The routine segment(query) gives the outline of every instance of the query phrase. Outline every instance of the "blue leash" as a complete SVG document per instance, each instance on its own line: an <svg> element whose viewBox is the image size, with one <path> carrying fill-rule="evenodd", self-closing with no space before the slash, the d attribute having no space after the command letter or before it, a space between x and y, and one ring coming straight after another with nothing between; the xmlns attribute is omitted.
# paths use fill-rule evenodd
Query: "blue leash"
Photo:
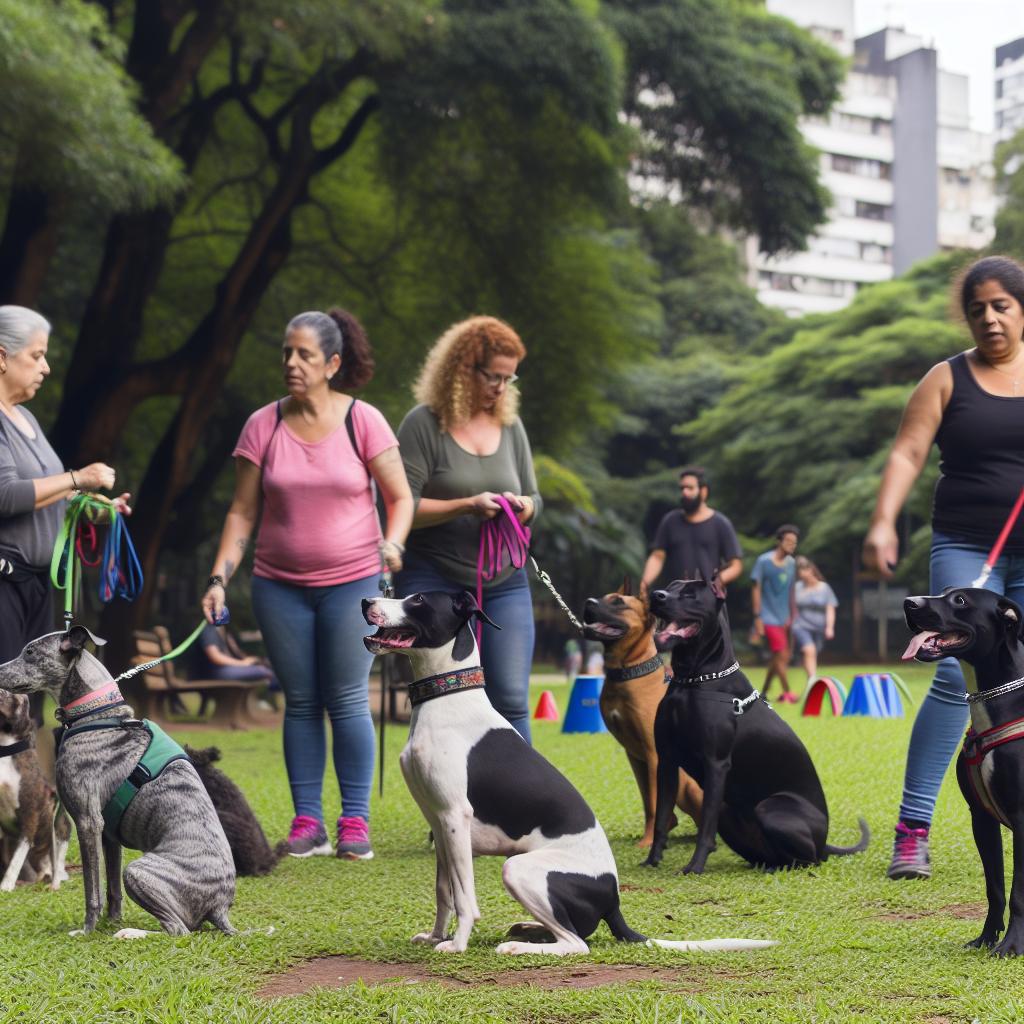
<svg viewBox="0 0 1024 1024"><path fill-rule="evenodd" d="M132 602L142 591L144 582L141 566L122 516L111 508L109 526L105 543L99 585L99 597L103 603L109 603L116 596Z"/></svg>

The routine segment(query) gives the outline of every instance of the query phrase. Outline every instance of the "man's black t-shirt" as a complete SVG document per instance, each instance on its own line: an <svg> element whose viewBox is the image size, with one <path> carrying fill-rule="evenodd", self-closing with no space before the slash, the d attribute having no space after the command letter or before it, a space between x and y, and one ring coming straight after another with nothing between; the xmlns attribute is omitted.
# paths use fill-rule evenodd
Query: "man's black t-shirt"
<svg viewBox="0 0 1024 1024"><path fill-rule="evenodd" d="M657 582L666 583L676 579L692 577L695 570L699 570L705 579L710 579L715 569L719 569L734 558L742 558L742 553L734 528L726 516L715 511L709 519L691 524L680 509L676 509L665 515L658 526L651 549L663 549L666 553L664 566Z"/></svg>

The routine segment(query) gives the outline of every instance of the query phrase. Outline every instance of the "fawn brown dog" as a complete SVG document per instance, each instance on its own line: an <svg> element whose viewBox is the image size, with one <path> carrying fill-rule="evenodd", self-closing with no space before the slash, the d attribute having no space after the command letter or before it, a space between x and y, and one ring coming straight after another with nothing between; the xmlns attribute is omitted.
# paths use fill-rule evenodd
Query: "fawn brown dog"
<svg viewBox="0 0 1024 1024"><path fill-rule="evenodd" d="M605 679L600 698L600 710L608 729L625 750L640 791L644 812L644 834L636 845L647 848L652 844L657 796L657 756L654 739L654 724L657 708L666 692L666 673L655 646L654 638L655 618L651 612L646 587L634 596L631 580L627 578L619 590L599 598L588 598L584 610L584 631L587 638L599 640L605 648ZM681 769L676 805L699 825L703 796L700 786Z"/></svg>

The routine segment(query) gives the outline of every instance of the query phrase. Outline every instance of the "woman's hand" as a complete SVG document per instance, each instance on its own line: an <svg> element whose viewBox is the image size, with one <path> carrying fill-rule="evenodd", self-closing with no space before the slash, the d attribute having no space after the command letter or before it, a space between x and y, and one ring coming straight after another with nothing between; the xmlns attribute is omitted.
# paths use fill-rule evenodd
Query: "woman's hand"
<svg viewBox="0 0 1024 1024"><path fill-rule="evenodd" d="M482 492L472 497L470 510L472 514L481 519L492 519L501 511L501 507L496 500L497 496L494 492Z"/></svg>
<svg viewBox="0 0 1024 1024"><path fill-rule="evenodd" d="M886 522L877 522L871 526L865 538L862 550L862 560L867 570L876 572L884 579L891 579L899 557L899 544L897 532L893 524Z"/></svg>
<svg viewBox="0 0 1024 1024"><path fill-rule="evenodd" d="M226 596L224 586L220 584L212 584L207 589L202 599L201 604L203 614L209 624L216 624L216 620L221 616L225 605Z"/></svg>
<svg viewBox="0 0 1024 1024"><path fill-rule="evenodd" d="M534 513L534 503L531 497L524 495L516 495L511 492L504 492L502 496L507 499L518 520L522 524L526 524L532 517Z"/></svg>
<svg viewBox="0 0 1024 1024"><path fill-rule="evenodd" d="M404 548L396 542L385 539L383 539L378 543L378 548L383 562L387 567L390 572L395 573L400 572L403 566L403 562Z"/></svg>
<svg viewBox="0 0 1024 1024"><path fill-rule="evenodd" d="M826 640L830 641L834 639L834 629L831 627L826 627L824 635Z"/></svg>
<svg viewBox="0 0 1024 1024"><path fill-rule="evenodd" d="M133 510L130 504L131 496L130 492L125 492L113 499L112 503L114 508L117 513L123 516L130 516Z"/></svg>
<svg viewBox="0 0 1024 1024"><path fill-rule="evenodd" d="M75 482L82 491L93 491L112 488L115 481L116 474L113 468L103 463L93 463L73 472Z"/></svg>

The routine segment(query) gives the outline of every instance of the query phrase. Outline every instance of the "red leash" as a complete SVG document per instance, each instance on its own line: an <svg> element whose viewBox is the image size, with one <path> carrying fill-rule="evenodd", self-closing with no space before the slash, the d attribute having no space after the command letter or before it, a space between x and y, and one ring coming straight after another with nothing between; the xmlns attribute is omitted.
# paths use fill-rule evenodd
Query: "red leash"
<svg viewBox="0 0 1024 1024"><path fill-rule="evenodd" d="M496 496L495 500L502 509L494 518L483 521L481 529L476 578L476 597L478 606L483 609L483 581L493 580L508 563L517 569L524 567L528 556L531 534L530 529L519 522L509 501L504 496ZM479 619L476 626L477 645L481 646L481 624Z"/></svg>
<svg viewBox="0 0 1024 1024"><path fill-rule="evenodd" d="M998 560L1007 539L1017 520L1024 505L1024 489L1023 487L1011 511L1003 528L983 565L981 573L971 586L979 589L984 586Z"/></svg>

